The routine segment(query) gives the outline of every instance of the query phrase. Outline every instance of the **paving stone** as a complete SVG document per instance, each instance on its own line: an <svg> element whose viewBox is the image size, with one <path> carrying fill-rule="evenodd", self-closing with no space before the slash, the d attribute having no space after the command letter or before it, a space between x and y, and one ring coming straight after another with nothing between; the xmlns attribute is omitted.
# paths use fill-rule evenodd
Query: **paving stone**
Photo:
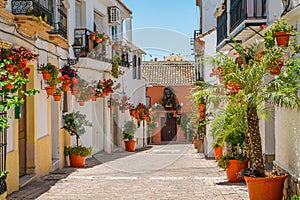
<svg viewBox="0 0 300 200"><path fill-rule="evenodd" d="M142 199L146 200L169 199L186 199L191 200L195 199L200 200L210 199L219 200L249 200L246 183L230 184L226 181L225 171L219 168L214 160L206 160L202 154L197 154L192 144L172 144L170 145L155 145L146 149L133 153L119 152L112 154L98 154L86 161L87 167L82 169L66 168L51 173L16 192L8 196L7 199L25 199L56 200L64 199L76 200L74 199L86 200L98 199L105 200L127 200Z"/></svg>

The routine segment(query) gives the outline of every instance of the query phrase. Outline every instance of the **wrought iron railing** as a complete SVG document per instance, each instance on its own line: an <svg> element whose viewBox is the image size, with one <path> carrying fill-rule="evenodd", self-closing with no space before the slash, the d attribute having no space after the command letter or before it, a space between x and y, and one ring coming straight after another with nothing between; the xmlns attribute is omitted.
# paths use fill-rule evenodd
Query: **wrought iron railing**
<svg viewBox="0 0 300 200"><path fill-rule="evenodd" d="M62 2L58 10L59 17L58 21L57 25L58 23L58 34L59 34L65 38L67 39L67 20L66 9L63 5Z"/></svg>
<svg viewBox="0 0 300 200"><path fill-rule="evenodd" d="M58 23L58 28L57 33L59 34L66 39L67 39L67 28L63 23L59 22Z"/></svg>
<svg viewBox="0 0 300 200"><path fill-rule="evenodd" d="M12 13L16 15L33 15L37 17L41 16L44 21L48 24L52 26L53 26L53 0L48 0L47 2L49 3L45 4L43 2L45 1L37 0L12 0L11 4L12 6Z"/></svg>
<svg viewBox="0 0 300 200"><path fill-rule="evenodd" d="M76 48L75 51L75 56L86 57L106 62L112 62L112 59L113 55L116 55L115 51L112 47L112 44L105 43L97 43L94 41L90 39L90 34L93 32L88 29L84 28L77 28L75 29L74 30L74 46L79 46L82 48ZM129 67L128 55L122 51L121 52L119 65L125 67Z"/></svg>
<svg viewBox="0 0 300 200"><path fill-rule="evenodd" d="M231 1L230 14L230 31L232 31L238 26L246 19L259 19L266 18L266 0L233 0Z"/></svg>
<svg viewBox="0 0 300 200"><path fill-rule="evenodd" d="M5 129L0 132L0 172L4 172L6 169L6 158L7 140L7 130ZM6 176L2 176L4 177L0 177L0 195L5 192L7 191L6 183L5 178L6 180ZM6 116L6 113L0 113L0 118Z"/></svg>
<svg viewBox="0 0 300 200"><path fill-rule="evenodd" d="M217 18L217 44L220 44L222 41L223 40L227 37L227 13L228 12L224 11L221 16Z"/></svg>

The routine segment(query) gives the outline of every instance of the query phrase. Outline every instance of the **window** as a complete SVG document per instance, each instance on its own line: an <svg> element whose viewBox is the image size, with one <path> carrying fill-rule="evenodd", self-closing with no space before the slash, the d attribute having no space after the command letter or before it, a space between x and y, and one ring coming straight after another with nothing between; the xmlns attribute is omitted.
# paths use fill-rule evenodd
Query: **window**
<svg viewBox="0 0 300 200"><path fill-rule="evenodd" d="M104 20L103 16L96 12L94 12L94 25L95 25L94 29L96 29L93 31L97 31L96 30L100 32L104 32Z"/></svg>
<svg viewBox="0 0 300 200"><path fill-rule="evenodd" d="M141 78L141 59L142 58L138 57L137 68L137 79L140 80Z"/></svg>
<svg viewBox="0 0 300 200"><path fill-rule="evenodd" d="M117 26L112 26L111 28L111 32L112 38L114 41L118 41L118 36L117 35L118 33Z"/></svg>
<svg viewBox="0 0 300 200"><path fill-rule="evenodd" d="M133 57L133 67L132 71L133 73L133 77L131 78L136 79L137 78L136 75L136 69L137 61L137 57L135 54Z"/></svg>
<svg viewBox="0 0 300 200"><path fill-rule="evenodd" d="M80 2L76 1L76 6L75 10L76 14L76 20L75 18L76 22L75 22L76 24L76 28L80 28L82 27L81 14L81 6Z"/></svg>

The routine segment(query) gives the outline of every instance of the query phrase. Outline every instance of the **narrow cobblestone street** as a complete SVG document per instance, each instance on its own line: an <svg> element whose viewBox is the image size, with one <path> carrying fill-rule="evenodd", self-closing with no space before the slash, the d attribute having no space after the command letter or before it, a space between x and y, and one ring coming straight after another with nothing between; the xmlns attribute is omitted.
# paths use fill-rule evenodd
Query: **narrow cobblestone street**
<svg viewBox="0 0 300 200"><path fill-rule="evenodd" d="M206 160L202 154L197 154L192 144L171 144L169 145L155 145L144 150L134 153L120 152L112 154L97 154L91 159L87 159L87 167L82 169L66 168L53 172L39 180L32 183L19 191L8 196L7 200L16 199L109 199L179 199L210 199L219 200L223 199L234 200L248 199L247 188L246 183L229 184L226 180L225 171L219 168L214 160Z"/></svg>

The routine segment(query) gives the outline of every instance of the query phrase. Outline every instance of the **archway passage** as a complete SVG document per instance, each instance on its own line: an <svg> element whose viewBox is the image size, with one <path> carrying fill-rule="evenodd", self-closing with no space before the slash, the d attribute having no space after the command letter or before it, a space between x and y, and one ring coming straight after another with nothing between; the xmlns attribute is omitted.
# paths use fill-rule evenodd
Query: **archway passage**
<svg viewBox="0 0 300 200"><path fill-rule="evenodd" d="M176 141L177 139L177 122L176 117L172 117L166 116L168 117L162 117L161 120L161 124L164 125L161 130L161 140L162 142L171 141Z"/></svg>

